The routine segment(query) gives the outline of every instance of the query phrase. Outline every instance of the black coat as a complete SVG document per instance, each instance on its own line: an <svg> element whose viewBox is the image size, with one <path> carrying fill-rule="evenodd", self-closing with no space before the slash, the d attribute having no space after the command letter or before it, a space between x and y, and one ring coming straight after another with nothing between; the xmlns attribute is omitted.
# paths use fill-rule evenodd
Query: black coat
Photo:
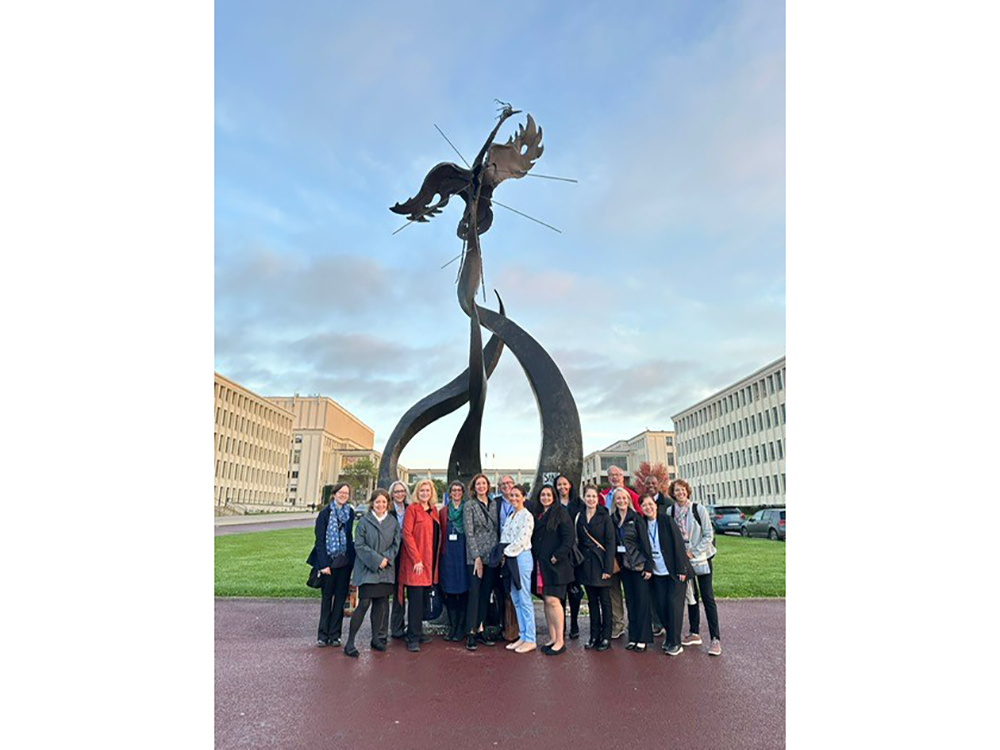
<svg viewBox="0 0 1000 750"><path fill-rule="evenodd" d="M625 552L616 552L620 567L624 570L641 572L647 570L651 570L651 551L648 538L648 532L642 522L642 517L631 508L626 511L625 519L619 525L619 515L617 509L613 512L611 519L616 532L616 546L624 545Z"/></svg>
<svg viewBox="0 0 1000 750"><path fill-rule="evenodd" d="M586 586L610 586L610 580L600 578L603 573L612 574L615 557L616 540L614 527L609 513L605 507L599 504L589 524L586 520L586 510L582 512L576 522L577 537L580 550L584 556L584 562L576 568L576 581ZM605 548L602 552L595 541Z"/></svg>
<svg viewBox="0 0 1000 750"><path fill-rule="evenodd" d="M306 562L317 569L321 570L330 566L331 562L326 549L326 536L333 503L330 503L318 513L315 525L315 539L314 546ZM345 533L347 542L347 564L353 566L355 559L355 550L353 538L353 527L355 516L355 511L351 507Z"/></svg>
<svg viewBox="0 0 1000 750"><path fill-rule="evenodd" d="M670 576L676 580L678 575L691 576L693 572L685 551L686 547L680 530L672 516L667 514L664 510L660 510L657 515L658 535L661 551ZM647 547L649 546L648 529L645 525L648 521L644 517L642 521Z"/></svg>
<svg viewBox="0 0 1000 750"><path fill-rule="evenodd" d="M572 521L567 510L560 503L555 502L543 517L536 515L532 539L532 550L536 563L541 569L544 583L551 585L565 585L574 582L574 571L570 558L570 552L575 538ZM534 509L541 511L541 505L537 504ZM552 512L556 514L553 518L548 517ZM551 561L552 557L557 561L554 565ZM553 528L549 528L549 523L553 523Z"/></svg>

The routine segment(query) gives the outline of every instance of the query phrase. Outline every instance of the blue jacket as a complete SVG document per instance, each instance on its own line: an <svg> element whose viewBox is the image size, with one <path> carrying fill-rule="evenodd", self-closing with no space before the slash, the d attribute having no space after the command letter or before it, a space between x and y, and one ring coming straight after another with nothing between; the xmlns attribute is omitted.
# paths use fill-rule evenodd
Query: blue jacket
<svg viewBox="0 0 1000 750"><path fill-rule="evenodd" d="M315 568L321 570L330 566L331 561L326 551L326 537L331 511L332 502L321 510L317 517L315 525L315 539L314 546L306 562ZM355 550L353 538L353 526L355 515L354 508L350 508L346 529L347 551L348 559L347 564L353 566L355 559Z"/></svg>

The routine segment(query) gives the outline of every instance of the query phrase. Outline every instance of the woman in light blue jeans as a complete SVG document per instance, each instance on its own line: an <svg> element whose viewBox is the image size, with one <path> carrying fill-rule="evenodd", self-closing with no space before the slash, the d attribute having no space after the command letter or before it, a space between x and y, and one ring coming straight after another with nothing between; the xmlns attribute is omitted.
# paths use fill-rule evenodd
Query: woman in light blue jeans
<svg viewBox="0 0 1000 750"><path fill-rule="evenodd" d="M511 559L507 564L515 563L518 571L518 581L512 583L510 590L519 626L519 639L505 647L519 654L527 653L536 649L536 627L531 592L530 579L533 566L531 543L535 517L524 506L524 489L515 485L509 492L508 499L515 509L505 523L500 541L504 545L504 556Z"/></svg>

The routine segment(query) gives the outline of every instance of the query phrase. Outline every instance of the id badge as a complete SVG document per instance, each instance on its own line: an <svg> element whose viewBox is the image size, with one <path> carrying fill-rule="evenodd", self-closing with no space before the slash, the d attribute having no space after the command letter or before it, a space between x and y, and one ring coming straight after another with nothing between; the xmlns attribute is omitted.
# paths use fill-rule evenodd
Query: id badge
<svg viewBox="0 0 1000 750"><path fill-rule="evenodd" d="M453 532L453 533L449 534L448 539L448 540L453 542L458 541L458 534Z"/></svg>
<svg viewBox="0 0 1000 750"><path fill-rule="evenodd" d="M625 553L626 549L624 545L620 544L617 547L617 552L620 553Z"/></svg>

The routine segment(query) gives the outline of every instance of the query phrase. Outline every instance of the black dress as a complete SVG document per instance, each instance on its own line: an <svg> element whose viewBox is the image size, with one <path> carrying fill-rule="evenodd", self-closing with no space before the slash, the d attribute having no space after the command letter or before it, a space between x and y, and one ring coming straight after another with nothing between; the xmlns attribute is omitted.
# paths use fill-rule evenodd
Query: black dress
<svg viewBox="0 0 1000 750"><path fill-rule="evenodd" d="M535 559L536 569L541 573L542 585L541 593L537 591L537 576L532 580L537 593L562 599L566 596L567 585L574 581L574 571L569 557L574 537L572 522L567 509L556 501L543 513L540 503L534 508L539 512L536 517L532 538L532 549ZM556 562L551 562L554 557Z"/></svg>

